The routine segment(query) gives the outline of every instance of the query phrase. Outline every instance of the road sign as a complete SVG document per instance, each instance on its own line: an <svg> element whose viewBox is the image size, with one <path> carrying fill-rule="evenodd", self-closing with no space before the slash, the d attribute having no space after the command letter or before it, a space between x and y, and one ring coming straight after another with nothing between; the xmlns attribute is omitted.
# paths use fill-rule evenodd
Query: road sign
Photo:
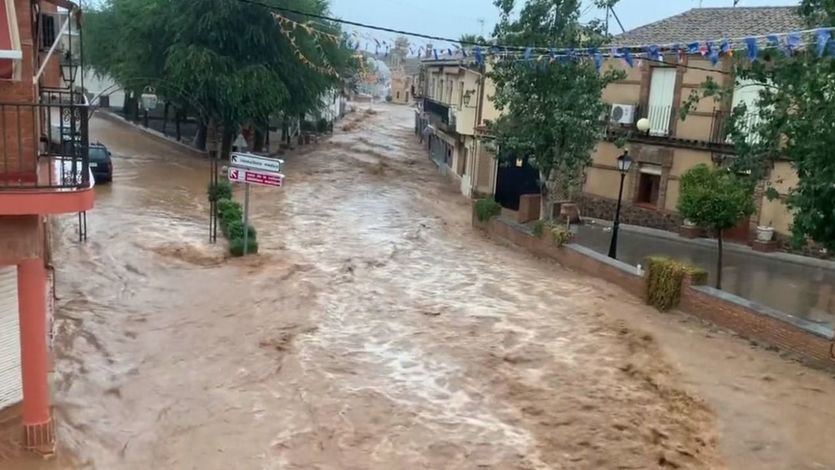
<svg viewBox="0 0 835 470"><path fill-rule="evenodd" d="M233 182L252 184L264 186L279 187L283 186L284 174L270 172L258 171L233 167L228 169L228 179Z"/></svg>
<svg viewBox="0 0 835 470"><path fill-rule="evenodd" d="M235 167L268 172L277 173L281 172L284 161L279 159L275 159L247 153L240 153L236 152L231 154L230 162L231 166Z"/></svg>

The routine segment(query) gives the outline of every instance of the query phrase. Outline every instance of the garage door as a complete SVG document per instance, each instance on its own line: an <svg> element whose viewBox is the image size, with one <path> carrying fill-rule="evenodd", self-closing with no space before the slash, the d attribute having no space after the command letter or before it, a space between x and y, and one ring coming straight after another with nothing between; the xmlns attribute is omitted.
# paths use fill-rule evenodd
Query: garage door
<svg viewBox="0 0 835 470"><path fill-rule="evenodd" d="M22 400L22 390L19 323L16 267L1 266L0 271L0 409L17 403Z"/></svg>

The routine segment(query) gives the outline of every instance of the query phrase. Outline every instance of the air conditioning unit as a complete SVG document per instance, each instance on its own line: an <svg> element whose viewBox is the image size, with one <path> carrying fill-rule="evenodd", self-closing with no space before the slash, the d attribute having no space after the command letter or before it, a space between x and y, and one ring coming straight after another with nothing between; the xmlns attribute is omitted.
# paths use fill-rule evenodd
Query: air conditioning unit
<svg viewBox="0 0 835 470"><path fill-rule="evenodd" d="M613 104L610 115L610 122L626 125L631 125L635 123L635 119L637 108L635 105L618 104Z"/></svg>

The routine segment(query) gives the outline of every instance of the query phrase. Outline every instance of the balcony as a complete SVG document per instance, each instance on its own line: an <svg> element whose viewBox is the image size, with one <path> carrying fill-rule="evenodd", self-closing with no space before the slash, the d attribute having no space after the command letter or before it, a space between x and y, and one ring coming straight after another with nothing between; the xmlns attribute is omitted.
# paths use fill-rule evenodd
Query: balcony
<svg viewBox="0 0 835 470"><path fill-rule="evenodd" d="M626 136L631 141L649 144L673 147L702 149L729 154L734 152L733 142L727 137L725 127L729 113L717 110L710 112L701 112L691 113L684 122L679 119L679 109L672 106L651 106L637 109L635 123L625 125L606 121L605 130L608 140L615 140ZM650 128L648 132L642 133L637 130L635 124L641 117L649 120Z"/></svg>
<svg viewBox="0 0 835 470"><path fill-rule="evenodd" d="M448 105L438 102L428 98L424 98L423 105L423 111L430 115L430 120L433 125L440 125L443 130L450 130L450 114Z"/></svg>
<svg viewBox="0 0 835 470"><path fill-rule="evenodd" d="M23 215L68 213L84 211L93 207L93 180L90 172L88 153L89 144L88 131L89 109L82 95L56 90L44 90L39 103L0 103L0 215Z"/></svg>

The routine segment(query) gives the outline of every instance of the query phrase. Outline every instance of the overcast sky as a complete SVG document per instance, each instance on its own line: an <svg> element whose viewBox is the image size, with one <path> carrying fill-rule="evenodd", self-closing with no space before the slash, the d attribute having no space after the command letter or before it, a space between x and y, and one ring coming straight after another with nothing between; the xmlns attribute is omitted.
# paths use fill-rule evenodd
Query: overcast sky
<svg viewBox="0 0 835 470"><path fill-rule="evenodd" d="M498 16L492 0L331 0L333 14L342 18L375 25L445 37L457 38L464 33L490 33ZM665 18L699 6L700 2L705 7L731 7L734 0L635 0L622 0L614 9L627 30ZM776 6L797 5L799 0L741 0L738 6ZM589 7L582 20L603 17L603 11ZM611 32L615 34L621 32L616 23L611 19ZM385 39L392 36L374 32L374 37ZM591 5L592 0L583 0L584 8ZM423 44L425 40L413 40L413 43Z"/></svg>

